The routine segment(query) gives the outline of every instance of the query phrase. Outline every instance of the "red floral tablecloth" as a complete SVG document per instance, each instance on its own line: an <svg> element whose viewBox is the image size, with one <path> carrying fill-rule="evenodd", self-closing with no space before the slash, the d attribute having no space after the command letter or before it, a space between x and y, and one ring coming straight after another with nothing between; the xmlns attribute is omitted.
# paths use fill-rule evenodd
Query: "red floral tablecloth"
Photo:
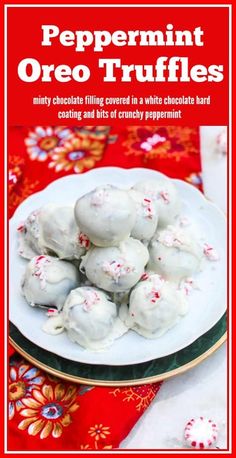
<svg viewBox="0 0 236 458"><path fill-rule="evenodd" d="M9 171L9 216L11 216L18 205L29 195L42 189L55 179L73 173L81 173L94 167L117 166L126 168L137 167L144 167L158 170L173 178L180 178L189 182L201 189L202 184L199 145L199 129L190 127L163 127L135 126L116 129L107 126L91 127L69 127L37 126L32 128L18 127L10 128L8 139ZM155 397L160 387L160 383L124 388L90 387L62 381L49 375L25 361L9 347L9 404L8 449L12 451L23 450L31 451L46 450L108 450L119 447L120 442L124 439Z"/></svg>

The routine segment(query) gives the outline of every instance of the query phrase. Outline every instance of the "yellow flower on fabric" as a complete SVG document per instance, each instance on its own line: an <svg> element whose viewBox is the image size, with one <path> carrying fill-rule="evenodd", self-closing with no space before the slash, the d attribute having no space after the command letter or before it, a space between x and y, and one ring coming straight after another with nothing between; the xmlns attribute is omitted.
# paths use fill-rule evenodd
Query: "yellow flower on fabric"
<svg viewBox="0 0 236 458"><path fill-rule="evenodd" d="M80 406L76 403L77 393L77 387L70 385L67 389L62 383L58 383L54 388L50 385L43 384L42 391L36 390L32 390L32 396L22 400L25 408L20 411L21 416L26 417L19 423L18 428L22 430L28 429L28 434L35 436L39 434L41 439L47 438L50 434L55 438L62 436L63 428L70 425L72 421L71 414L77 410Z"/></svg>
<svg viewBox="0 0 236 458"><path fill-rule="evenodd" d="M85 169L89 169L93 168L96 162L102 159L103 154L105 145L104 141L97 139L90 135L82 134L73 137L69 140L65 142L63 146L55 148L54 152L50 155L51 161L49 164L49 168L55 168L55 171L58 172L62 170L68 171L73 170L77 173L81 172Z"/></svg>
<svg viewBox="0 0 236 458"><path fill-rule="evenodd" d="M110 427L106 427L101 424L97 424L93 427L90 427L89 431L87 432L92 436L90 437L94 437L96 441L100 440L101 439L106 439L106 436L110 434Z"/></svg>

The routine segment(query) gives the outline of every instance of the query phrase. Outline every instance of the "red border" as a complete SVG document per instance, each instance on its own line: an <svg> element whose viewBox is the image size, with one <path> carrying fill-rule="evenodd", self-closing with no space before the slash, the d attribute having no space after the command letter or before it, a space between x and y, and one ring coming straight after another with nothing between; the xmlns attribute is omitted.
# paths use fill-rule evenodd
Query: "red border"
<svg viewBox="0 0 236 458"><path fill-rule="evenodd" d="M229 197L230 193L229 184L227 191L228 199L228 203L227 207L229 219L228 220L228 240L229 242L230 229L233 228L234 220L234 195L235 185L232 179L232 223L231 224L230 211L231 211ZM144 2L140 0L130 1L120 0L116 2L113 0L100 2L97 0L92 1L87 1L86 4L97 4L101 3L106 4L116 3L123 4L143 4ZM2 165L1 170L0 188L3 199L1 200L2 208L1 206L2 216L4 213L4 156L2 153L1 158ZM234 159L233 148L235 135L232 131L232 172L230 173L228 160L227 175L228 181L234 177ZM194 4L198 5L205 4L216 4L233 5L233 2L223 2L219 0L213 1L207 1L201 0ZM1 451L5 456L4 449L4 435L5 431L4 418L1 424ZM62 0L57 1L53 0L49 1L41 0L40 4L62 4L66 2ZM2 246L4 251L5 242L4 237L4 228L2 224L1 232ZM13 4L21 4L23 3L17 0L15 1L3 2L2 6ZM233 255L234 251L234 245L232 239L232 251L228 243L228 260L229 258L229 254ZM4 277L4 260L2 256L1 265L2 280ZM119 450L120 454L123 456L129 456L129 450ZM2 351L0 354L1 367L4 368L4 356ZM155 455L162 455L159 450L148 449L148 452L156 452ZM2 371L1 378L2 386L4 386L5 377L3 369ZM229 403L230 399L228 391L228 425L229 423L230 415L229 411L230 407ZM189 450L188 453L192 453L196 456L200 456L202 454L193 450ZM179 4L176 0L162 2L166 4ZM1 405L4 406L4 393L2 389L1 394ZM2 298L2 304L4 304L4 283L1 290ZM4 307L1 308L1 315L2 323L4 323ZM6 349L7 345L7 339L3 339L2 348ZM144 454L147 450L138 450L138 452L144 452L139 456L149 456L149 453ZM182 0L180 4L191 4L192 2L186 0ZM232 337L232 354L234 347L234 335L230 336L230 340ZM4 141L4 124L2 121L2 138ZM229 355L229 340L227 345L228 353L228 371L229 369ZM230 452L226 453L219 451L221 456L228 456ZM232 309L230 314L232 319L232 327L234 323L233 318L234 314ZM173 450L165 450L167 455L173 454ZM4 10L2 7L2 24L4 24ZM30 456L36 454L32 452L28 455L24 455L24 451L20 456ZM86 455L93 456L97 456L97 454L87 452ZM217 454L216 450L206 452L210 454ZM64 453L59 455L62 457L70 455L69 453ZM33 4L29 0L25 0L24 4ZM233 44L235 41L235 32L233 27ZM234 76L235 63L233 60L233 66L232 73ZM150 0L148 4L157 4L157 2ZM186 453L186 449L178 449L178 452L185 451ZM231 266L229 262L228 267L228 273L229 273ZM11 456L18 456L18 454L11 453ZM51 453L42 455L43 456L51 456ZM112 453L106 453L107 456L112 456ZM234 442L232 445L232 451L234 451ZM228 445L229 443L229 429L228 431ZM233 125L233 114L232 112L232 127ZM232 278L232 284L234 281L234 275ZM42 456L39 452L36 456ZM228 297L230 291L228 287ZM185 455L178 454L178 456L183 456ZM4 142L2 146L4 151ZM234 274L233 268L231 273ZM4 105L3 107L3 115L4 113ZM234 97L234 91L232 95ZM103 453L98 454L103 455Z"/></svg>

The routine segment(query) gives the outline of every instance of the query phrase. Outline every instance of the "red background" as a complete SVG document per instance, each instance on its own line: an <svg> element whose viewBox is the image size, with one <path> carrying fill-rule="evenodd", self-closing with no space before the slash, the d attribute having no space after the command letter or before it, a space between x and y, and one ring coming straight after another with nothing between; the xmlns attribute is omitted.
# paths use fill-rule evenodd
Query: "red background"
<svg viewBox="0 0 236 458"><path fill-rule="evenodd" d="M141 96L152 94L163 96L170 94L172 96L206 96L211 95L212 101L211 105L177 106L153 106L149 109L159 110L183 109L183 119L161 120L161 123L199 125L228 125L228 48L229 12L228 7L170 7L129 8L117 7L113 8L85 7L60 8L48 7L34 8L28 7L7 9L8 22L8 125L56 124L75 124L76 120L58 120L57 111L72 108L79 111L82 106L53 106L49 107L32 105L32 96L64 96L93 94L99 96L126 96L130 94ZM147 47L118 47L111 45L102 52L94 52L92 46L88 47L85 52L76 52L73 47L63 47L56 38L51 47L41 47L42 33L41 28L42 24L56 24L61 30L107 30L111 32L118 30L165 30L167 23L173 24L176 30L192 30L200 25L204 33L204 46L200 47L195 46ZM134 80L130 83L103 83L104 69L98 69L98 58L120 58L124 64L154 64L159 56L185 56L189 58L190 69L193 65L201 64L207 66L224 64L224 81L217 83L211 82L201 83L192 82L186 83L141 83ZM17 74L17 67L20 61L28 57L36 58L41 64L66 64L72 67L79 64L87 65L91 71L90 79L83 83L74 82L60 83L54 79L51 83L43 83L39 81L32 83L21 82ZM143 107L125 105L124 107L113 106L109 108L134 109ZM125 120L125 124L135 124L136 120ZM100 124L110 124L110 120L100 120ZM90 119L88 124L97 124L98 120ZM124 124L124 121L115 120L116 124ZM147 124L157 124L155 120ZM89 106L83 107L88 110Z"/></svg>

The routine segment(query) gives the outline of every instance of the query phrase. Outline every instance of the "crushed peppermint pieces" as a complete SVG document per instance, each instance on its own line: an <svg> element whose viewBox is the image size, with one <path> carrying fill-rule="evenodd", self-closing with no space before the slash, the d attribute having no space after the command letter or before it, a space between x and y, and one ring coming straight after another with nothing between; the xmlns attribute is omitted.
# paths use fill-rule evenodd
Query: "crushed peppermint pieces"
<svg viewBox="0 0 236 458"><path fill-rule="evenodd" d="M149 277L149 276L145 271L142 275L140 280L143 281L147 280Z"/></svg>
<svg viewBox="0 0 236 458"><path fill-rule="evenodd" d="M154 215L154 208L151 200L147 198L144 198L142 202L142 204L144 208L144 216L147 218L152 219Z"/></svg>
<svg viewBox="0 0 236 458"><path fill-rule="evenodd" d="M110 263L106 261L104 262L102 267L103 271L111 277L116 283L118 282L120 277L123 276L124 276L134 271L136 269L132 266L130 266L126 265L120 261L115 261L115 260L111 262Z"/></svg>
<svg viewBox="0 0 236 458"><path fill-rule="evenodd" d="M179 290L184 292L186 295L187 296L191 293L193 289L198 289L198 287L193 278L189 277L185 279L184 279L180 282L179 289Z"/></svg>
<svg viewBox="0 0 236 458"><path fill-rule="evenodd" d="M50 264L50 260L45 256L41 255L42 256L38 256L35 260L34 270L33 275L39 279L40 283L41 289L45 289L46 285L46 277L45 266L49 264Z"/></svg>
<svg viewBox="0 0 236 458"><path fill-rule="evenodd" d="M210 245L207 243L205 243L203 247L203 252L206 258L211 261L218 261L219 259L219 255L215 249Z"/></svg>
<svg viewBox="0 0 236 458"><path fill-rule="evenodd" d="M165 204L169 204L170 202L170 197L168 192L164 190L159 192L159 197L162 198Z"/></svg>
<svg viewBox="0 0 236 458"><path fill-rule="evenodd" d="M83 248L87 248L87 250L90 246L90 241L87 235L83 233L80 233L78 236L78 241L79 245Z"/></svg>
<svg viewBox="0 0 236 458"><path fill-rule="evenodd" d="M83 303L83 310L87 312L89 312L92 308L93 305L97 304L100 300L99 296L98 296L97 292L88 290L86 292L85 290L83 294L85 298L85 299Z"/></svg>
<svg viewBox="0 0 236 458"><path fill-rule="evenodd" d="M192 448L199 449L208 449L212 447L216 443L218 435L218 428L216 424L213 420L205 418L201 416L195 419L191 419L186 425L184 431L184 438L187 445Z"/></svg>
<svg viewBox="0 0 236 458"><path fill-rule="evenodd" d="M25 225L26 224L22 223L17 227L17 231L21 233L25 232Z"/></svg>
<svg viewBox="0 0 236 458"><path fill-rule="evenodd" d="M53 308L49 308L46 313L47 316L50 317L54 316L58 316L59 314L58 310Z"/></svg>
<svg viewBox="0 0 236 458"><path fill-rule="evenodd" d="M156 303L157 300L160 299L161 295L160 297L160 292L153 287L151 291L148 293L148 297L152 303Z"/></svg>
<svg viewBox="0 0 236 458"><path fill-rule="evenodd" d="M178 247L182 245L183 243L178 234L172 231L168 230L167 230L160 233L158 239L159 242L168 247Z"/></svg>

